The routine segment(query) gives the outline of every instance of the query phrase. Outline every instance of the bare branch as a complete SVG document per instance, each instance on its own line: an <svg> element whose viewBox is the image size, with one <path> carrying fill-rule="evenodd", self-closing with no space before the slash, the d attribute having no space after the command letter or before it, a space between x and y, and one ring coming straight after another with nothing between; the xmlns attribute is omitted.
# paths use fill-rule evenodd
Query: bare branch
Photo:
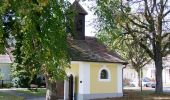
<svg viewBox="0 0 170 100"><path fill-rule="evenodd" d="M164 50L163 57L166 57L169 53L170 55L170 50L166 50L165 52Z"/></svg>
<svg viewBox="0 0 170 100"><path fill-rule="evenodd" d="M166 0L163 5L165 9L166 3L167 5L168 0Z"/></svg>
<svg viewBox="0 0 170 100"><path fill-rule="evenodd" d="M151 8L151 13L155 12L154 11L155 6L156 8L156 0L153 0L153 6Z"/></svg>
<svg viewBox="0 0 170 100"><path fill-rule="evenodd" d="M144 0L145 4L145 14L149 17L151 17L151 13L150 13L148 5L148 1L146 0ZM148 14L149 14L149 15L148 16Z"/></svg>
<svg viewBox="0 0 170 100"><path fill-rule="evenodd" d="M160 10L160 14L163 14L164 10L164 7L163 0L160 0L160 4L161 6Z"/></svg>
<svg viewBox="0 0 170 100"><path fill-rule="evenodd" d="M149 48L148 46L147 48L147 45L142 43L138 38L137 40L137 38L133 33L135 32L131 31L132 30L128 27L130 26L126 23L126 28L129 34L133 37L134 41L138 42L141 47L145 50L152 59L154 58L154 54L152 52Z"/></svg>
<svg viewBox="0 0 170 100"><path fill-rule="evenodd" d="M166 41L165 45L162 46L164 46L162 50L163 55L164 57L168 54L170 54L170 36L169 36Z"/></svg>
<svg viewBox="0 0 170 100"><path fill-rule="evenodd" d="M146 0L144 0L145 4L145 8L144 15L145 13L145 18L149 24L149 26L150 32L151 32L155 31L154 24L154 20L149 10L148 3L148 1Z"/></svg>
<svg viewBox="0 0 170 100"><path fill-rule="evenodd" d="M131 22L135 25L141 28L147 29L149 28L144 25L142 25L138 23L137 23L133 20L130 18L128 18L130 22Z"/></svg>
<svg viewBox="0 0 170 100"><path fill-rule="evenodd" d="M144 44L141 42L139 42L139 44L148 54L152 59L154 59L154 55L150 49Z"/></svg>
<svg viewBox="0 0 170 100"><path fill-rule="evenodd" d="M169 34L170 36L170 32L166 33L164 33L161 38L163 39L167 37Z"/></svg>
<svg viewBox="0 0 170 100"><path fill-rule="evenodd" d="M151 61L153 59L149 59L149 60L142 64L141 67L142 68L143 67Z"/></svg>
<svg viewBox="0 0 170 100"><path fill-rule="evenodd" d="M170 13L170 10L168 10L168 11L164 13L166 14L163 14L163 18L166 16Z"/></svg>
<svg viewBox="0 0 170 100"><path fill-rule="evenodd" d="M141 31L141 32L137 30L131 30L135 33L139 33L144 34L146 38L149 38L149 40L153 40L152 39L150 35L146 33Z"/></svg>

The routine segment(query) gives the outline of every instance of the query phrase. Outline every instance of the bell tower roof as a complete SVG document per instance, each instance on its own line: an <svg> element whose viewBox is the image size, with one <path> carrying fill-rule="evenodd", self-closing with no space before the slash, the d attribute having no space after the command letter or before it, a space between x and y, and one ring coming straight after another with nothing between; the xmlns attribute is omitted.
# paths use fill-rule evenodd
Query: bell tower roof
<svg viewBox="0 0 170 100"><path fill-rule="evenodd" d="M88 14L86 10L79 4L79 0L75 0L72 5L73 9L77 12L76 13L87 15Z"/></svg>

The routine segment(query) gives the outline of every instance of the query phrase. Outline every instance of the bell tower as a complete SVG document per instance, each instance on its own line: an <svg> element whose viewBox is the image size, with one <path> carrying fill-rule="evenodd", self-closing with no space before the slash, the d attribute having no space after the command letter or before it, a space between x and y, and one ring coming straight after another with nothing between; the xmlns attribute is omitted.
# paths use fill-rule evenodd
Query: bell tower
<svg viewBox="0 0 170 100"><path fill-rule="evenodd" d="M79 0L75 0L72 5L74 13L74 33L75 31L73 38L79 40L84 40L85 38L85 16L88 14L83 7L79 4Z"/></svg>

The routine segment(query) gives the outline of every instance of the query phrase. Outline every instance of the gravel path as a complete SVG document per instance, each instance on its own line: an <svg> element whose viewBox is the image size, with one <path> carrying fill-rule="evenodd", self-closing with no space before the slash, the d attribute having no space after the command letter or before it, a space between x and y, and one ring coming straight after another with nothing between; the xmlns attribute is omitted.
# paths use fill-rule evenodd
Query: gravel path
<svg viewBox="0 0 170 100"><path fill-rule="evenodd" d="M20 96L24 97L24 100L45 100L45 96L35 96L23 93L18 93L14 90L6 89L8 90L0 90L0 92L3 92L11 94L16 96Z"/></svg>

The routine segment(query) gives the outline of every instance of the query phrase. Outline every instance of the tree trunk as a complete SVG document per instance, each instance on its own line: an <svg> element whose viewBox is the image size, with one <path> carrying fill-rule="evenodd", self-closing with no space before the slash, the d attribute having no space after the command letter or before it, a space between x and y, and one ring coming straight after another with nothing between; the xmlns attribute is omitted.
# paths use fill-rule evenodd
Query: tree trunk
<svg viewBox="0 0 170 100"><path fill-rule="evenodd" d="M140 70L138 73L138 87L139 85L141 92L143 90L142 87L142 83L141 79L142 81L141 72Z"/></svg>
<svg viewBox="0 0 170 100"><path fill-rule="evenodd" d="M46 95L46 100L58 100L57 89L56 90L57 86L56 88L56 82L50 82L48 77L46 76L45 75L46 85L46 90L47 88Z"/></svg>
<svg viewBox="0 0 170 100"><path fill-rule="evenodd" d="M140 80L141 92L143 89L142 82L143 74L142 67L140 70Z"/></svg>
<svg viewBox="0 0 170 100"><path fill-rule="evenodd" d="M137 71L138 75L138 86L139 88L141 83L140 80L140 71Z"/></svg>
<svg viewBox="0 0 170 100"><path fill-rule="evenodd" d="M156 88L155 92L158 93L162 93L163 92L163 88L162 75L162 69L163 71L162 62L162 58L160 59L161 58L157 58L156 60L155 58L155 62L156 74L155 72L156 76L156 86L155 90Z"/></svg>
<svg viewBox="0 0 170 100"><path fill-rule="evenodd" d="M155 44L156 49L155 47L155 57L154 58L155 64L156 74L155 72L156 76L156 85L155 92L158 93L162 93L163 92L163 88L162 75L162 71L163 69L162 64L162 60L161 47L159 43L158 42L156 46Z"/></svg>

